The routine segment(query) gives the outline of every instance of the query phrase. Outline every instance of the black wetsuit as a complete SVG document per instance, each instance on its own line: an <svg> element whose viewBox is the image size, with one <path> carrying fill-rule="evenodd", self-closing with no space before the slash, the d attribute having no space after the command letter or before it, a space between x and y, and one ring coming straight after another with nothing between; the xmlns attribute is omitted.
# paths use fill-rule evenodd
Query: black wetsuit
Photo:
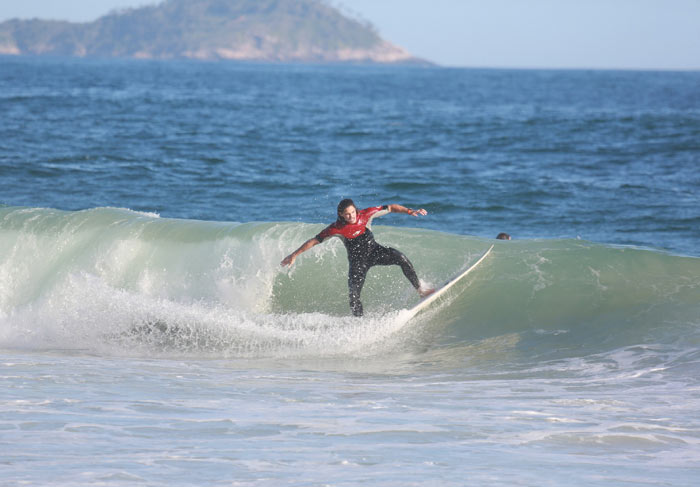
<svg viewBox="0 0 700 487"><path fill-rule="evenodd" d="M406 277L417 290L421 286L413 266L406 256L398 250L380 245L376 242L370 229L368 227L373 217L388 213L387 206L368 208L358 212L357 223L349 224L339 221L329 226L315 237L322 242L327 238L335 236L341 237L346 248L349 262L348 282L350 305L352 311L355 316L362 316L363 308L360 299L361 292L368 270L375 265L399 265Z"/></svg>

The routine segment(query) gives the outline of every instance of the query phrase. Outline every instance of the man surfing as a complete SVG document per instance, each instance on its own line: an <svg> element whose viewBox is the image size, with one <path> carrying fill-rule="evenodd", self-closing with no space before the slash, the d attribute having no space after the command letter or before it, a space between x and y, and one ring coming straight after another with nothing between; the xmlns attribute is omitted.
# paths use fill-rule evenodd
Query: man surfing
<svg viewBox="0 0 700 487"><path fill-rule="evenodd" d="M337 220L314 237L308 240L281 262L281 266L291 266L299 255L326 240L333 237L341 238L346 248L349 262L349 270L348 279L350 307L354 316L362 316L363 310L360 295L368 270L375 265L399 265L405 276L423 298L435 290L423 288L411 263L405 255L396 249L382 246L376 242L370 228L373 218L390 213L404 213L414 216L427 215L427 211L423 209L413 210L397 204L393 204L368 208L358 211L352 199L343 199L337 207Z"/></svg>

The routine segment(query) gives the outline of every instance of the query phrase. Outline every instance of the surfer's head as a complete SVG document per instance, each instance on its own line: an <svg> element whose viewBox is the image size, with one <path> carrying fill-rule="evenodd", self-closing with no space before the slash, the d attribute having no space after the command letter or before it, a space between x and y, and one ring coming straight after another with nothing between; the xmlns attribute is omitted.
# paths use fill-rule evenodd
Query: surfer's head
<svg viewBox="0 0 700 487"><path fill-rule="evenodd" d="M503 233L499 233L496 238L500 240L511 240L511 236L509 234L505 233L501 232Z"/></svg>
<svg viewBox="0 0 700 487"><path fill-rule="evenodd" d="M338 205L337 209L338 221L344 223L348 223L352 224L356 223L357 217L357 210L355 205L352 199L343 199Z"/></svg>

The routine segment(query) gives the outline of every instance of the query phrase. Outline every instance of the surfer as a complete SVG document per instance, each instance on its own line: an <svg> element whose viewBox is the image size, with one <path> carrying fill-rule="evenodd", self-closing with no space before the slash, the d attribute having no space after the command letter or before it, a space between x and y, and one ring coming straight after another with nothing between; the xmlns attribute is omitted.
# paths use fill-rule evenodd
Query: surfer
<svg viewBox="0 0 700 487"><path fill-rule="evenodd" d="M405 276L423 298L435 291L422 287L413 266L407 257L396 249L379 245L375 240L369 227L373 218L390 213L404 213L414 216L427 215L427 211L423 209L415 210L396 204L378 206L359 210L351 199L343 199L337 207L337 220L314 237L308 240L281 262L281 266L291 266L299 255L331 237L340 237L346 247L349 263L348 281L350 305L353 315L362 317L363 311L360 295L368 270L375 265L399 265Z"/></svg>

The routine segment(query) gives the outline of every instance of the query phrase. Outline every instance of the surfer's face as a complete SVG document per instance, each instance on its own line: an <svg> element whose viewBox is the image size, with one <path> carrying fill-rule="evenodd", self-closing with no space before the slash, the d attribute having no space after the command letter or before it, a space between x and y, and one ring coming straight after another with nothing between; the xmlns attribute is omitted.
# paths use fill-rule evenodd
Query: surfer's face
<svg viewBox="0 0 700 487"><path fill-rule="evenodd" d="M343 210L340 215L345 222L349 224L353 224L356 223L357 217L357 211L355 207L353 206L349 206Z"/></svg>

